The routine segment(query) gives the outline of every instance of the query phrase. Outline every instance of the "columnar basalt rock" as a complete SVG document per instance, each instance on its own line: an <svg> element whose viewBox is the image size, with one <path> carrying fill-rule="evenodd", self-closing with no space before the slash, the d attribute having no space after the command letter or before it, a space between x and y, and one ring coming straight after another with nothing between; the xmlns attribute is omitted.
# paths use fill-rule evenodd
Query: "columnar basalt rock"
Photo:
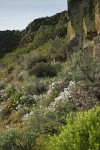
<svg viewBox="0 0 100 150"><path fill-rule="evenodd" d="M100 0L97 0L96 3L96 12L95 10L96 14L96 19L95 17L96 23L96 27L98 34L99 35L94 38L94 48L95 52L94 50L95 56L99 56L100 58Z"/></svg>
<svg viewBox="0 0 100 150"><path fill-rule="evenodd" d="M68 46L70 50L75 50L73 51L80 49L82 49L83 46L82 45L83 41L82 43L83 39L82 40L83 36L82 38L83 30L83 0L75 0L77 1L73 0L69 0L68 3L68 11L69 17L69 21L68 25L70 23L72 27L73 31L74 29L74 34L72 34L76 36L72 37L68 37L71 38L70 43L69 42Z"/></svg>
<svg viewBox="0 0 100 150"><path fill-rule="evenodd" d="M96 0L96 4L95 15L96 15L95 18L96 24L96 28L98 32L98 35L100 35L100 0Z"/></svg>
<svg viewBox="0 0 100 150"><path fill-rule="evenodd" d="M100 35L100 0L68 0L68 7L69 21L67 27L68 25L68 35L69 39L68 48L69 52L71 52L84 49L84 47L87 51L90 47L93 52L95 45L94 47L95 42L95 38L99 33ZM69 31L69 27L70 25L70 29ZM98 38L100 38L99 35ZM95 49L96 51L96 48Z"/></svg>
<svg viewBox="0 0 100 150"><path fill-rule="evenodd" d="M97 34L95 20L95 0L84 0L83 3L84 7L83 5L84 17L83 16L87 30L87 32L86 37L91 40L93 39L93 36L94 38Z"/></svg>
<svg viewBox="0 0 100 150"><path fill-rule="evenodd" d="M99 35L95 37L94 40L94 54L95 56L99 56L100 58L100 35Z"/></svg>

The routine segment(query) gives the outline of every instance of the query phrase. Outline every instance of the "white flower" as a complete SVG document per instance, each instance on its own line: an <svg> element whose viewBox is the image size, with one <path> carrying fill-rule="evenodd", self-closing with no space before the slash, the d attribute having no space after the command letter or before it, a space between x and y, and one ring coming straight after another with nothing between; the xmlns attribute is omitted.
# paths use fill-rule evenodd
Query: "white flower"
<svg viewBox="0 0 100 150"><path fill-rule="evenodd" d="M57 96L51 104L50 107L54 107L53 108L57 106L58 104L59 106L60 101L66 101L70 100L72 96L71 95L71 87L74 87L75 86L75 82L74 81L70 81L69 85L67 88L63 88L65 89L60 93L58 97Z"/></svg>
<svg viewBox="0 0 100 150"><path fill-rule="evenodd" d="M69 86L75 86L75 81L70 81Z"/></svg>
<svg viewBox="0 0 100 150"><path fill-rule="evenodd" d="M3 106L0 106L0 113L3 109Z"/></svg>
<svg viewBox="0 0 100 150"><path fill-rule="evenodd" d="M31 111L29 115L31 115L29 116L33 115L33 111Z"/></svg>
<svg viewBox="0 0 100 150"><path fill-rule="evenodd" d="M24 116L22 119L22 121L26 121L33 115L33 111L29 112L31 113L28 113L25 115Z"/></svg>
<svg viewBox="0 0 100 150"><path fill-rule="evenodd" d="M52 95L51 94L55 89L59 87L62 81L57 81L59 82L53 82L49 87L49 89L47 93L48 95Z"/></svg>
<svg viewBox="0 0 100 150"><path fill-rule="evenodd" d="M20 100L28 98L24 95L21 97L20 96Z"/></svg>

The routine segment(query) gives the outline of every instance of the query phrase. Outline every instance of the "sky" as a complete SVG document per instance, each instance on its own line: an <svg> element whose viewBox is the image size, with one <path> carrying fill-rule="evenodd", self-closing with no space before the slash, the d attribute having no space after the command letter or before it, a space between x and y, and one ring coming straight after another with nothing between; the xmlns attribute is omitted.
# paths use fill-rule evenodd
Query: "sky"
<svg viewBox="0 0 100 150"><path fill-rule="evenodd" d="M20 30L24 29L27 25L35 19L38 18L47 16L51 16L62 11L67 9L67 0L0 0L0 30Z"/></svg>

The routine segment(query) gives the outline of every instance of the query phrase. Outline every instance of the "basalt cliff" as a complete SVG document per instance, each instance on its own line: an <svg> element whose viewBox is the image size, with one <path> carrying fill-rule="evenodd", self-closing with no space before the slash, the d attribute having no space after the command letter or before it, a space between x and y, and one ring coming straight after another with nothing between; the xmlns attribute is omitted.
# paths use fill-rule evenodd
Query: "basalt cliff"
<svg viewBox="0 0 100 150"><path fill-rule="evenodd" d="M69 20L67 24L67 28L69 41L68 46L68 50L71 54L74 51L85 49L83 50L87 53L91 53L95 55L100 55L100 0L68 0L68 10Z"/></svg>

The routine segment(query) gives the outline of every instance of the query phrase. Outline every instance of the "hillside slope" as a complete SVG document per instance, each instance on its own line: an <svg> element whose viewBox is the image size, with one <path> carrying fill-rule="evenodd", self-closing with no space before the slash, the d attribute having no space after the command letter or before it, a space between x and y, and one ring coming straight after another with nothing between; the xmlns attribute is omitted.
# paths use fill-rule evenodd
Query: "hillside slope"
<svg viewBox="0 0 100 150"><path fill-rule="evenodd" d="M53 26L59 25L66 24L68 20L68 15L66 11L64 11L62 12L57 14L53 16L49 17L42 18L36 19L32 22L22 31L8 31L10 30L4 31L0 31L0 58L6 54L7 53L13 51L17 48L19 47L23 47L28 44L32 42L34 38L34 37L38 31L41 27L44 28L42 27L50 26L55 27Z"/></svg>
<svg viewBox="0 0 100 150"><path fill-rule="evenodd" d="M79 51L78 47L73 51L72 47L77 45L71 45L70 49L68 49L69 39L70 41L69 31L73 35L71 20L69 20L68 15L66 11L53 16L44 18L37 19L30 23L26 29L20 32L21 31L3 31L2 37L4 37L3 43L3 47L10 48L4 52L3 50L4 54L0 60L0 150L57 150L67 150L80 150L84 149L99 150L100 148L99 142L100 132L99 128L100 126L99 120L100 116L100 60L98 56L93 59L93 55L86 55L83 51ZM7 33L10 37L8 42L8 36L3 36ZM72 52L70 58L69 56L69 52ZM99 43L98 38L95 42ZM4 42L7 41L8 45ZM69 29L65 28L69 26ZM78 45L77 41L73 41L77 43ZM14 38L14 41L11 39Z"/></svg>

